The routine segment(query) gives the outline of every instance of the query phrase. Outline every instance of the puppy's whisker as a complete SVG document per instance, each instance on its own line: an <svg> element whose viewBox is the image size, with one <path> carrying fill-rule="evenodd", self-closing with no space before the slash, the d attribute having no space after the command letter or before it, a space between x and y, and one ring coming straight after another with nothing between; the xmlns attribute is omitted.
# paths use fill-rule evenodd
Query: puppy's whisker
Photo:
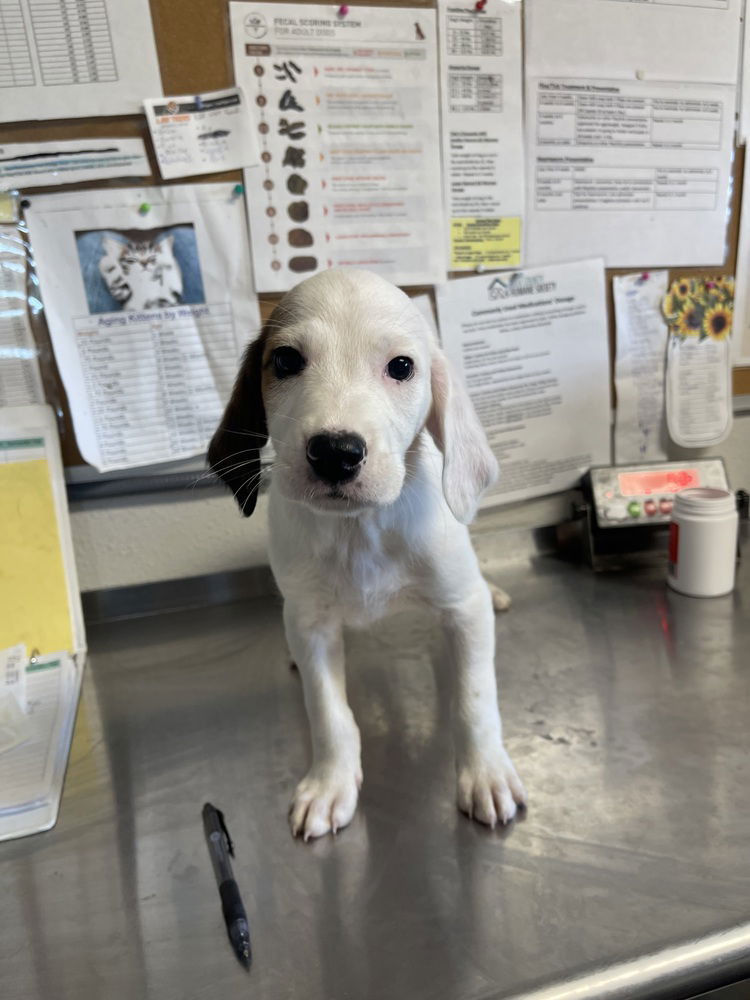
<svg viewBox="0 0 750 1000"><path fill-rule="evenodd" d="M253 463L253 459L246 459L228 466L217 466L198 477L198 481L215 476L221 477L245 467L250 467Z"/></svg>
<svg viewBox="0 0 750 1000"><path fill-rule="evenodd" d="M224 434L233 434L241 436L255 437L264 440L268 439L268 434L254 431L231 429L226 428L222 430Z"/></svg>
<svg viewBox="0 0 750 1000"><path fill-rule="evenodd" d="M245 467L250 466L251 462L249 460L221 470L221 473L216 475L229 475L230 473L234 473ZM270 471L270 468L261 468L257 473L258 477ZM201 481L201 479L208 478L213 476L213 471L210 471L205 474L197 482Z"/></svg>
<svg viewBox="0 0 750 1000"><path fill-rule="evenodd" d="M259 484L265 470L261 469L259 472L252 475L239 486L236 491L233 491L234 498L238 501L238 496L240 492L246 489L250 490L252 492ZM242 511L244 512L246 501L242 505Z"/></svg>

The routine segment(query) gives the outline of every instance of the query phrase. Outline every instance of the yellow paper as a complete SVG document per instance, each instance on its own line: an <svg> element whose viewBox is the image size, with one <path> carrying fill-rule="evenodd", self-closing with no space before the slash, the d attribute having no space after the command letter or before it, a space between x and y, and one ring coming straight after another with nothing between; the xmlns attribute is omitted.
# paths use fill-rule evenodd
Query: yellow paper
<svg viewBox="0 0 750 1000"><path fill-rule="evenodd" d="M17 222L16 200L16 196L10 192L6 191L0 191L0 223L5 224Z"/></svg>
<svg viewBox="0 0 750 1000"><path fill-rule="evenodd" d="M486 269L494 269L521 265L521 218L451 218L451 270L475 268L479 265Z"/></svg>
<svg viewBox="0 0 750 1000"><path fill-rule="evenodd" d="M41 654L74 648L69 600L49 468L45 459L29 461L0 463L0 649L23 642L30 652L37 648Z"/></svg>

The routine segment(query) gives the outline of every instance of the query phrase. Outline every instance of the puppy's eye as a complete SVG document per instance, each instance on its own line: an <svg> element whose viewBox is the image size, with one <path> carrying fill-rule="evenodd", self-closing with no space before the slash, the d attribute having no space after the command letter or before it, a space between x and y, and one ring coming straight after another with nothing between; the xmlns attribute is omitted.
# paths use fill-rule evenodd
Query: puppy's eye
<svg viewBox="0 0 750 1000"><path fill-rule="evenodd" d="M404 381L412 376L414 369L414 363L412 359L404 356L399 356L392 359L387 366L387 370L390 377L397 381Z"/></svg>
<svg viewBox="0 0 750 1000"><path fill-rule="evenodd" d="M282 346L274 350L272 357L273 367L278 378L283 378L298 374L305 366L305 361L303 357L296 349L286 346Z"/></svg>

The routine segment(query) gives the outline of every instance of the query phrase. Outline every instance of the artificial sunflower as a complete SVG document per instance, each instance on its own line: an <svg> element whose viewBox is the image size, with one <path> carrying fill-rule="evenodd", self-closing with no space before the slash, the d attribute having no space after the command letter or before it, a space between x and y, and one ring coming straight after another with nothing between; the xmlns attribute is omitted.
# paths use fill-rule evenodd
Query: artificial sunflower
<svg viewBox="0 0 750 1000"><path fill-rule="evenodd" d="M720 294L726 299L732 298L734 294L734 278L730 276L721 276L715 279L715 284Z"/></svg>
<svg viewBox="0 0 750 1000"><path fill-rule="evenodd" d="M672 292L684 300L694 289L694 283L693 279L683 278L673 282L671 288Z"/></svg>
<svg viewBox="0 0 750 1000"><path fill-rule="evenodd" d="M702 312L697 306L689 306L680 313L677 322L678 334L684 337L690 337L699 336L701 330L703 317Z"/></svg>
<svg viewBox="0 0 750 1000"><path fill-rule="evenodd" d="M703 321L703 331L705 335L716 341L726 340L731 334L733 314L731 309L722 305L718 305L706 311Z"/></svg>

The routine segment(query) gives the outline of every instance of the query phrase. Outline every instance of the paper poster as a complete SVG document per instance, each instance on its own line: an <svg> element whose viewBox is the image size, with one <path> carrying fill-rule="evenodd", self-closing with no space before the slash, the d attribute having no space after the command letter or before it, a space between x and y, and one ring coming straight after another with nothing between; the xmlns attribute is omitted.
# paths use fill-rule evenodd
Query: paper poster
<svg viewBox="0 0 750 1000"><path fill-rule="evenodd" d="M682 278L674 281L663 301L663 312L669 325L666 384L666 416L670 436L678 445L688 448L700 448L718 444L726 438L732 428L731 338L733 319L734 280L726 275L710 279Z"/></svg>
<svg viewBox="0 0 750 1000"><path fill-rule="evenodd" d="M400 285L429 284L445 279L446 266L440 170L435 11L422 8L352 7L342 16L334 5L254 4L232 2L230 8L235 77L250 101L259 138L261 165L244 173L257 291L285 291L305 277L330 267L363 266Z"/></svg>
<svg viewBox="0 0 750 1000"><path fill-rule="evenodd" d="M518 266L521 262L522 219L524 212L524 164L522 88L521 4L498 1L477 11L474 0L438 0L440 59L441 111L444 175L444 197L448 219L449 270L497 269Z"/></svg>
<svg viewBox="0 0 750 1000"><path fill-rule="evenodd" d="M26 247L16 225L0 225L0 407L15 406L44 402L44 394L38 360L38 354L29 322L26 285L27 275Z"/></svg>
<svg viewBox="0 0 750 1000"><path fill-rule="evenodd" d="M248 110L247 101L241 88L234 88L197 95L144 100L144 106L161 174L166 179L231 170L258 164L258 150L255 130Z"/></svg>
<svg viewBox="0 0 750 1000"><path fill-rule="evenodd" d="M635 4L612 0L539 0L526 6L526 110L528 182L527 261L601 254L609 267L718 264L724 259L732 158L739 40L739 0L727 0L721 8L667 3Z"/></svg>
<svg viewBox="0 0 750 1000"><path fill-rule="evenodd" d="M47 0L2 0L0 17L0 122L131 114L140 114L143 94L161 94L161 82L148 0L129 0L125 3L114 0L76 0L72 2L51 2Z"/></svg>
<svg viewBox="0 0 750 1000"><path fill-rule="evenodd" d="M217 425L232 385L242 347L256 336L260 325L257 299L253 293L243 200L232 196L233 184L204 184L137 189L115 189L33 196L27 220L55 354L69 400L78 445L85 460L102 472L202 454Z"/></svg>
<svg viewBox="0 0 750 1000"><path fill-rule="evenodd" d="M15 143L0 145L0 189L38 187L122 177L147 177L152 173L142 139L85 139L32 143Z"/></svg>
<svg viewBox="0 0 750 1000"><path fill-rule="evenodd" d="M483 506L506 503L573 488L590 465L610 463L610 394L604 270L601 259L493 275L482 275L450 282L437 287L438 315L444 350L463 377L500 468L500 479L484 496Z"/></svg>
<svg viewBox="0 0 750 1000"><path fill-rule="evenodd" d="M668 271L654 271L613 277L613 288L616 322L615 384L617 401L614 443L614 459L617 464L666 460L668 439L664 406L664 385L667 339L667 325L662 313L662 303L668 287Z"/></svg>

